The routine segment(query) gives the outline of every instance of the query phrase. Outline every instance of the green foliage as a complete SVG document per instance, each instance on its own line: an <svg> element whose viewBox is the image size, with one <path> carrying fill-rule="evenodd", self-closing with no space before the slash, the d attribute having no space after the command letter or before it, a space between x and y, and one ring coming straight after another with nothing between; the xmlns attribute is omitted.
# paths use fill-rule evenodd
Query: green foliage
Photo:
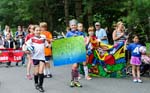
<svg viewBox="0 0 150 93"><path fill-rule="evenodd" d="M80 4L75 0L68 0L69 19L75 18L79 19L79 21L84 23L84 25L86 28L90 25L94 25L94 22L98 21L102 24L102 28L107 26L110 30L112 29L112 25L118 21L121 20L126 23L126 27L131 29L130 30L130 31L134 30L134 32L137 32L143 34L141 35L146 35L148 41L148 39L150 39L148 35L150 34L150 4L149 0L81 0L82 10L81 14L76 13L81 11L75 10L75 8L76 4ZM42 21L46 21L49 25L49 29L51 30L64 31L65 29L66 18L65 15L64 0L1 0L0 5L0 23L2 24L2 28L5 24L7 24L14 27L15 26L19 24L24 25L26 26L30 24L30 23L37 24Z"/></svg>

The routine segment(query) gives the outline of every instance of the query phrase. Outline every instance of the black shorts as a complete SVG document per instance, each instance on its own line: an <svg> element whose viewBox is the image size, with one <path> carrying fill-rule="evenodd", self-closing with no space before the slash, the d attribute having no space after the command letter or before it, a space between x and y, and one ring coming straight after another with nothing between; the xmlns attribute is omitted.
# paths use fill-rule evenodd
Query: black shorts
<svg viewBox="0 0 150 93"><path fill-rule="evenodd" d="M46 63L45 62L44 60L39 60L33 59L33 64L35 65L39 65L40 62Z"/></svg>

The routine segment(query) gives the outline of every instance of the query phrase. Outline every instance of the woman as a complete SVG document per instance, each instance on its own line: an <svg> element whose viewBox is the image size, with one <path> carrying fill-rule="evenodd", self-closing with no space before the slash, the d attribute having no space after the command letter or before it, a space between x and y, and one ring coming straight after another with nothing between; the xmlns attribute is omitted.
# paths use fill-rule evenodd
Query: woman
<svg viewBox="0 0 150 93"><path fill-rule="evenodd" d="M113 30L113 34L112 38L113 36L114 45L124 41L125 39L126 41L126 36L124 30L125 32L125 28L122 22L120 20L116 25L114 32Z"/></svg>

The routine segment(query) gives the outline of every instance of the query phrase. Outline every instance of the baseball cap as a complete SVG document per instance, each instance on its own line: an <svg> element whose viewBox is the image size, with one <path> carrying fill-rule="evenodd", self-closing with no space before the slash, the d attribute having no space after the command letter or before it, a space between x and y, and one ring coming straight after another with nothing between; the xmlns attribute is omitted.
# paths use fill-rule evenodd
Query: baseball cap
<svg viewBox="0 0 150 93"><path fill-rule="evenodd" d="M99 21L98 23L97 21L95 24L96 27L96 25L100 25Z"/></svg>

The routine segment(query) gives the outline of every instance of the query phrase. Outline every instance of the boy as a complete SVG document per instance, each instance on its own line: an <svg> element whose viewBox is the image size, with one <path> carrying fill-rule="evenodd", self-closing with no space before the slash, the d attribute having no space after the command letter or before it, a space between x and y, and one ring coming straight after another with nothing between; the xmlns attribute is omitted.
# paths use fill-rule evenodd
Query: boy
<svg viewBox="0 0 150 93"><path fill-rule="evenodd" d="M44 77L51 78L52 76L52 74L50 72L50 59L52 55L52 51L51 48L49 48L45 47L44 52L45 50L45 63L46 61L44 71ZM52 35L48 30L47 32L48 28L47 30L48 27L46 22L41 22L40 25L41 31L41 35L44 35L45 36L48 43L50 44L52 40Z"/></svg>

